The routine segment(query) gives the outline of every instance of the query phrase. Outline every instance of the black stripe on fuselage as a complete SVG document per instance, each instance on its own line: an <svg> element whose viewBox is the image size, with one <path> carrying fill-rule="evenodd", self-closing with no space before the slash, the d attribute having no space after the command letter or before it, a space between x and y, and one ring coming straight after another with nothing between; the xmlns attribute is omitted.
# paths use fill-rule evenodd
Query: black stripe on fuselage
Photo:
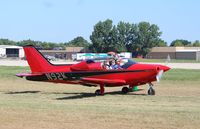
<svg viewBox="0 0 200 129"><path fill-rule="evenodd" d="M42 74L44 75L34 76L27 76L26 78L27 80L36 81L46 81L51 80L49 81L60 80L64 80L68 81L79 80L84 77L96 76L100 75L115 74L135 72L148 72L153 71L153 69L149 69L147 70L115 70L99 71L84 71L68 72L62 72L46 73Z"/></svg>

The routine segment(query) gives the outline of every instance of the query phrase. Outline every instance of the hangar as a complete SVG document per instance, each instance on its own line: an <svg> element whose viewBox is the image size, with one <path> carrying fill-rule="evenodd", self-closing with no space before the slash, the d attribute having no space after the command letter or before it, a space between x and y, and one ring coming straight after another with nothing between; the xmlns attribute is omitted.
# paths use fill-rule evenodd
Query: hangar
<svg viewBox="0 0 200 129"><path fill-rule="evenodd" d="M200 61L200 47L154 47L154 49L153 47L151 51L147 56L147 58L156 59L167 59L167 58L169 55L171 59L182 59L195 60Z"/></svg>
<svg viewBox="0 0 200 129"><path fill-rule="evenodd" d="M0 45L0 58L5 58L9 57L22 58L24 57L24 52L23 47L10 45Z"/></svg>
<svg viewBox="0 0 200 129"><path fill-rule="evenodd" d="M43 55L47 55L62 59L72 59L72 55L76 53L79 53L87 51L83 48L85 47L66 47L66 49L64 50L40 50L40 51Z"/></svg>

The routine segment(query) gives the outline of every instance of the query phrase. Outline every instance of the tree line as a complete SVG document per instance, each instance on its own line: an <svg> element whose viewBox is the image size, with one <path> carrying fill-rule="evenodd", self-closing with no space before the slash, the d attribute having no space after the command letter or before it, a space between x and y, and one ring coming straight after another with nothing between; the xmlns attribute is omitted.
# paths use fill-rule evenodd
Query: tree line
<svg viewBox="0 0 200 129"><path fill-rule="evenodd" d="M92 42L92 45L90 49L95 52L106 52L111 51L122 52L127 51L135 53L135 55L142 55L144 56L149 52L150 48L157 46L165 46L167 45L160 37L162 33L157 25L148 23L149 22L141 22L138 24L133 24L120 21L117 25L113 25L112 20L107 20L102 22L102 21L98 22L94 27L94 29L90 38Z"/></svg>
<svg viewBox="0 0 200 129"><path fill-rule="evenodd" d="M65 49L67 46L72 47L84 47L89 50L87 51L94 52L107 52L111 51L120 52L124 52L126 51L134 53L135 56L140 55L144 56L149 52L152 47L163 47L167 46L167 43L163 40L161 38L162 33L157 25L147 22L131 23L120 21L117 25L113 25L113 21L109 19L108 19L104 21L100 21L96 24L95 24L92 32L90 36L91 43L87 41L87 40L80 36L79 36L68 42L60 43L49 42L45 42L30 40L31 39L15 42L17 41L12 41L8 39L0 39L0 45L16 45L21 46L28 45L32 45L36 46L41 49ZM194 42L193 42L186 40L181 39L177 39L173 41L172 41L170 45L171 46L177 46L200 47L200 43L199 39Z"/></svg>
<svg viewBox="0 0 200 129"><path fill-rule="evenodd" d="M18 42L7 39L0 39L0 45L14 45L21 46L32 45L38 48L39 49L51 50L56 49L63 49L63 50L67 47L87 47L91 44L89 42L82 37L80 36L77 37L72 40L68 42L62 43L47 42L37 41L31 40L31 39L19 41Z"/></svg>

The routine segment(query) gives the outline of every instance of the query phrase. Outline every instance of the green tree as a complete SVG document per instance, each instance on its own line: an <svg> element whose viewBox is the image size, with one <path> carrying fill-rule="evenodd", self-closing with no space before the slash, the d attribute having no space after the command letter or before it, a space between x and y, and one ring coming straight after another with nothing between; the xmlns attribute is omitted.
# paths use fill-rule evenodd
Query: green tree
<svg viewBox="0 0 200 129"><path fill-rule="evenodd" d="M159 27L157 25L153 24L151 25L150 23L146 22L141 22L137 25L136 29L136 33L135 37L136 37L132 43L132 48L133 48L132 52L136 52L137 55L141 55L146 56L146 55L150 50L153 47L158 46L160 39L161 41L160 37L162 33L159 29Z"/></svg>
<svg viewBox="0 0 200 129"><path fill-rule="evenodd" d="M67 43L64 44L67 46L80 47L88 47L89 46L89 42L82 37L80 36L77 37Z"/></svg>
<svg viewBox="0 0 200 129"><path fill-rule="evenodd" d="M160 37L162 33L157 25L148 23L149 22L141 22L138 24L133 24L122 22L120 22L116 25L118 26L112 25L112 20L108 20L101 22L103 21L98 22L94 27L94 31L93 31L91 36L90 37L92 44L90 48L95 52L103 52L114 51L119 52L128 50L128 51L136 53L138 55L142 55L144 56L151 50L149 49L155 46L159 46L162 43L163 47L166 43L161 41Z"/></svg>
<svg viewBox="0 0 200 129"><path fill-rule="evenodd" d="M200 41L198 40L196 40L192 45L195 47L200 47Z"/></svg>
<svg viewBox="0 0 200 129"><path fill-rule="evenodd" d="M129 47L132 42L134 41L135 33L135 27L134 29L135 25L134 24L126 23L121 21L121 22L118 23L117 28L117 32L118 30L117 35L118 39L117 43L121 46L120 49L120 51L124 51L131 50Z"/></svg>
<svg viewBox="0 0 200 129"><path fill-rule="evenodd" d="M14 41L12 41L8 39L0 39L0 45L16 45L16 42Z"/></svg>
<svg viewBox="0 0 200 129"><path fill-rule="evenodd" d="M47 50L50 49L51 49L50 44L47 42L42 42L41 44L42 48Z"/></svg>
<svg viewBox="0 0 200 129"><path fill-rule="evenodd" d="M18 45L22 46L29 45L39 46L40 44L40 42L29 39L27 40L25 40L18 42Z"/></svg>
<svg viewBox="0 0 200 129"><path fill-rule="evenodd" d="M93 44L92 43L91 49L92 51L97 52L106 52L105 49L106 47L110 47L105 45L108 44L109 36L113 26L112 25L112 20L107 19L107 20L103 22L101 21L98 22L94 27L94 31L93 31L91 36L90 37L91 40Z"/></svg>
<svg viewBox="0 0 200 129"><path fill-rule="evenodd" d="M178 41L174 42L174 45L172 45L176 47L177 46L184 46L181 41Z"/></svg>
<svg viewBox="0 0 200 129"><path fill-rule="evenodd" d="M56 47L62 47L64 50L65 46L64 43L60 43L44 42L31 40L31 39L19 41L18 42L12 41L8 39L0 39L0 45L14 45L21 46L32 45L38 48L39 49L52 49Z"/></svg>
<svg viewBox="0 0 200 129"><path fill-rule="evenodd" d="M35 40L27 39L29 40L25 40L18 42L17 41L17 45L21 46L32 45L39 49L49 49L50 50L56 47L59 47L59 44L57 43L48 42L34 41Z"/></svg>
<svg viewBox="0 0 200 129"><path fill-rule="evenodd" d="M125 47L120 44L120 42L118 42L117 27L112 25L112 20L108 19L107 20L98 22L94 27L94 31L93 31L91 36L90 37L92 44L90 48L93 52L106 52L113 51L117 52L122 51Z"/></svg>
<svg viewBox="0 0 200 129"><path fill-rule="evenodd" d="M165 40L160 40L157 46L160 47L167 47L167 42L163 41Z"/></svg>
<svg viewBox="0 0 200 129"><path fill-rule="evenodd" d="M191 45L191 42L187 40L179 39L177 39L173 41L172 42L170 45L171 46L187 46Z"/></svg>

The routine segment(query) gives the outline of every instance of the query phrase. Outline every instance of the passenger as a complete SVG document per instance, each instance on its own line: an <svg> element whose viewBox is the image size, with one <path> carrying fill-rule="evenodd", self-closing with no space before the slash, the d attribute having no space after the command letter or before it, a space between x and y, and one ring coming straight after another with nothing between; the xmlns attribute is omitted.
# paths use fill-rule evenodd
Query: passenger
<svg viewBox="0 0 200 129"><path fill-rule="evenodd" d="M106 61L104 61L102 65L102 68L108 70L112 69L112 61L108 60Z"/></svg>
<svg viewBox="0 0 200 129"><path fill-rule="evenodd" d="M121 60L118 54L114 52L110 52L107 54L111 55L111 59L110 57L106 62L108 62L104 65L107 66L104 68L109 69L111 69L109 70L114 69L121 69L120 62L121 64Z"/></svg>
<svg viewBox="0 0 200 129"><path fill-rule="evenodd" d="M115 55L113 55L114 60L117 61L119 58L118 54L116 52Z"/></svg>
<svg viewBox="0 0 200 129"><path fill-rule="evenodd" d="M102 65L102 68L107 70L111 69L110 66L108 59L107 61L104 61Z"/></svg>
<svg viewBox="0 0 200 129"><path fill-rule="evenodd" d="M118 69L122 69L121 64L121 59L117 61Z"/></svg>

